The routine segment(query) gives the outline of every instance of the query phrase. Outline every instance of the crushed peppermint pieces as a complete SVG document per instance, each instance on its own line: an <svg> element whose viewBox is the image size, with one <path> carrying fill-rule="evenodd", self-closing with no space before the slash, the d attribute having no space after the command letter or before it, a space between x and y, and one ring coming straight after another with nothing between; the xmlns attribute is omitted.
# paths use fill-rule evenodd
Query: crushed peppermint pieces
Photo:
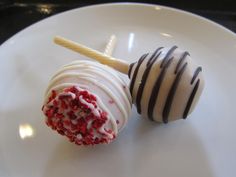
<svg viewBox="0 0 236 177"><path fill-rule="evenodd" d="M47 102L42 108L43 111L46 116L46 124L61 135L68 137L70 141L78 145L92 145L111 142L116 136L113 130L109 129L107 130L105 127L109 119L107 113L99 109L97 105L97 101L96 97L87 91L74 86L62 90L64 91L58 93L54 90L52 90ZM117 124L119 123L117 120Z"/></svg>

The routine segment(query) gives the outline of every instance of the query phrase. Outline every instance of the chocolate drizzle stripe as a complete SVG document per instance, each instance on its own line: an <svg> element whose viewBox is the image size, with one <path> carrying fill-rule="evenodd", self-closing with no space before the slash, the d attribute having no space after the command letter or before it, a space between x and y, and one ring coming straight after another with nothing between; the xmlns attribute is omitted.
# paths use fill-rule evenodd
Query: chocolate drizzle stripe
<svg viewBox="0 0 236 177"><path fill-rule="evenodd" d="M186 119L188 114L193 101L196 93L198 89L200 81L200 79L198 79L195 85L189 98L183 114L183 119Z"/></svg>
<svg viewBox="0 0 236 177"><path fill-rule="evenodd" d="M182 75L184 72L187 66L187 61L182 67L176 76L174 81L168 94L165 104L162 115L163 117L163 121L164 123L168 123L168 118L171 108L173 100L174 97L178 86L181 79Z"/></svg>
<svg viewBox="0 0 236 177"><path fill-rule="evenodd" d="M133 95L132 91L133 93L133 88L135 83L138 72L140 66L144 60L148 55L148 53L143 55L142 55L138 62L136 67L134 71L134 73L131 80L130 86L130 90L132 97Z"/></svg>
<svg viewBox="0 0 236 177"><path fill-rule="evenodd" d="M175 73L174 71L175 75L178 71L180 67L187 55L191 55L187 52L184 52L180 59L179 60L176 66Z"/></svg>
<svg viewBox="0 0 236 177"><path fill-rule="evenodd" d="M141 101L143 93L144 88L146 84L146 82L150 72L153 65L157 60L161 53L160 51L156 57L155 55L155 57L150 63L145 70L143 75L142 78L140 85L138 89L137 95L136 98L136 103L137 111L140 115L141 111Z"/></svg>
<svg viewBox="0 0 236 177"><path fill-rule="evenodd" d="M170 57L170 56L174 51L177 47L178 46L173 46L167 53L164 58L160 66L161 69L165 64L166 63L167 63Z"/></svg>
<svg viewBox="0 0 236 177"><path fill-rule="evenodd" d="M193 77L191 81L191 86L193 84L198 75L202 70L202 69L203 68L199 67L195 70Z"/></svg>
<svg viewBox="0 0 236 177"><path fill-rule="evenodd" d="M174 57L170 58L163 68L155 83L151 93L150 99L148 105L148 116L150 120L154 120L153 115L154 108L157 100L160 88L160 87L165 76L166 71L169 66L171 63L173 59L173 58Z"/></svg>
<svg viewBox="0 0 236 177"><path fill-rule="evenodd" d="M130 77L130 75L133 67L135 63L131 63L129 67L128 74L129 79Z"/></svg>
<svg viewBox="0 0 236 177"><path fill-rule="evenodd" d="M147 67L155 57L156 55L163 47L158 47L160 48L157 48L150 58L147 63Z"/></svg>

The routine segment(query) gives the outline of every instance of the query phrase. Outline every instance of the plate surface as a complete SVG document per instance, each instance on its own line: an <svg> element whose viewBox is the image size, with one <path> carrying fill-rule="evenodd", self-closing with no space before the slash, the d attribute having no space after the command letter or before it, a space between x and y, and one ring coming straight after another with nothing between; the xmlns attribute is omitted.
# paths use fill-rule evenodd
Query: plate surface
<svg viewBox="0 0 236 177"><path fill-rule="evenodd" d="M25 177L33 176L38 177L70 176L99 177L111 176L116 177L123 177L132 176L141 177L145 176L178 177L188 176L195 177L234 177L236 161L236 121L235 117L236 113L234 101L236 97L235 91L236 85L235 77L236 73L236 37L234 33L210 21L195 15L167 7L141 4L110 4L93 6L72 10L49 18L32 25L11 38L0 47L0 148L0 176ZM143 119L135 113L135 108L127 126L119 135L115 142L109 145L101 145L93 147L79 147L70 143L64 138L51 131L44 123L44 118L41 109L45 89L51 76L60 66L79 58L86 58L53 44L53 37L57 34L102 51L111 33L117 35L118 43L113 55L129 61L134 61L145 52L154 50L159 46L170 46L176 44L181 48L189 51L198 64L202 65L206 83L205 89L197 107L187 120L181 120L165 125L159 125Z"/></svg>

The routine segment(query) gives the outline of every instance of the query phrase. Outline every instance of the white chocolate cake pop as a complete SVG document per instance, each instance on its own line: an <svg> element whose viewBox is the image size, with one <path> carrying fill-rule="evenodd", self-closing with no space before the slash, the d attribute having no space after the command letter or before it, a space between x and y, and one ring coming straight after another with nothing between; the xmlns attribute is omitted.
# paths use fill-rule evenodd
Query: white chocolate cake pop
<svg viewBox="0 0 236 177"><path fill-rule="evenodd" d="M136 106L138 111L142 116L154 121L166 123L183 118L184 119L192 112L196 105L202 92L204 85L204 81L202 73L202 68L194 64L193 60L190 57L189 53L181 50L176 46L169 48L160 47L153 53L149 54L149 53L142 55L140 59L136 62L129 64L122 60L121 60L106 56L103 54L87 47L61 37L56 37L55 42L60 45L73 50L79 53L92 58L102 63L110 66L121 72L128 74L130 80L130 91L132 96L133 102Z"/></svg>
<svg viewBox="0 0 236 177"><path fill-rule="evenodd" d="M84 60L76 61L62 67L52 78L46 91L44 104L42 109L46 117L46 124L54 130L56 130L59 134L64 135L69 138L70 141L80 145L91 145L105 143L109 143L116 138L118 134L125 126L131 112L132 101L130 93L127 85L114 69L96 62ZM107 54L111 53L110 49L106 49Z"/></svg>
<svg viewBox="0 0 236 177"><path fill-rule="evenodd" d="M130 89L133 99L133 101L136 105L138 113L154 121L168 123L167 122L183 118L185 119L193 110L201 94L204 84L202 73L201 74L202 68L195 65L190 57L189 53L178 49L176 45L170 48L158 48L154 53L148 54L144 54L137 62L130 64L128 75L131 80L130 85Z"/></svg>

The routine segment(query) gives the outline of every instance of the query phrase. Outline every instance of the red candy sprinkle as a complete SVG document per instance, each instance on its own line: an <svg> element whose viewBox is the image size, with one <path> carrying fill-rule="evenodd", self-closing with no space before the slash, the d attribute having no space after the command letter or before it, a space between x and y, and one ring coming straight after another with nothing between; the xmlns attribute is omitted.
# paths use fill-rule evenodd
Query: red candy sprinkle
<svg viewBox="0 0 236 177"><path fill-rule="evenodd" d="M60 113L56 113L55 116L56 118L61 119L65 116L64 115Z"/></svg>
<svg viewBox="0 0 236 177"><path fill-rule="evenodd" d="M65 120L63 121L64 125L69 126L71 125L71 122L69 120Z"/></svg>
<svg viewBox="0 0 236 177"><path fill-rule="evenodd" d="M53 90L52 91L47 103L41 108L46 116L46 124L54 130L55 130L60 134L68 137L69 141L73 142L79 145L91 145L103 143L108 143L115 138L115 133L111 129L107 130L104 128L108 121L108 114L98 108L96 96L93 95L87 91L74 86L64 89L60 94ZM94 108L99 112L99 116L95 116L91 107L91 103ZM83 99L87 104L82 103L79 99ZM117 124L119 123L117 119Z"/></svg>
<svg viewBox="0 0 236 177"><path fill-rule="evenodd" d="M114 100L109 100L109 101L110 104L114 104L115 103Z"/></svg>
<svg viewBox="0 0 236 177"><path fill-rule="evenodd" d="M74 113L74 111L69 111L68 113L67 111L67 115L71 120L72 118L72 120L77 118L77 117Z"/></svg>
<svg viewBox="0 0 236 177"><path fill-rule="evenodd" d="M62 98L61 101L61 107L63 110L68 108L68 106L64 100Z"/></svg>
<svg viewBox="0 0 236 177"><path fill-rule="evenodd" d="M52 101L50 100L53 100L56 96L57 95L55 90L52 90L51 95L48 100L48 103Z"/></svg>

